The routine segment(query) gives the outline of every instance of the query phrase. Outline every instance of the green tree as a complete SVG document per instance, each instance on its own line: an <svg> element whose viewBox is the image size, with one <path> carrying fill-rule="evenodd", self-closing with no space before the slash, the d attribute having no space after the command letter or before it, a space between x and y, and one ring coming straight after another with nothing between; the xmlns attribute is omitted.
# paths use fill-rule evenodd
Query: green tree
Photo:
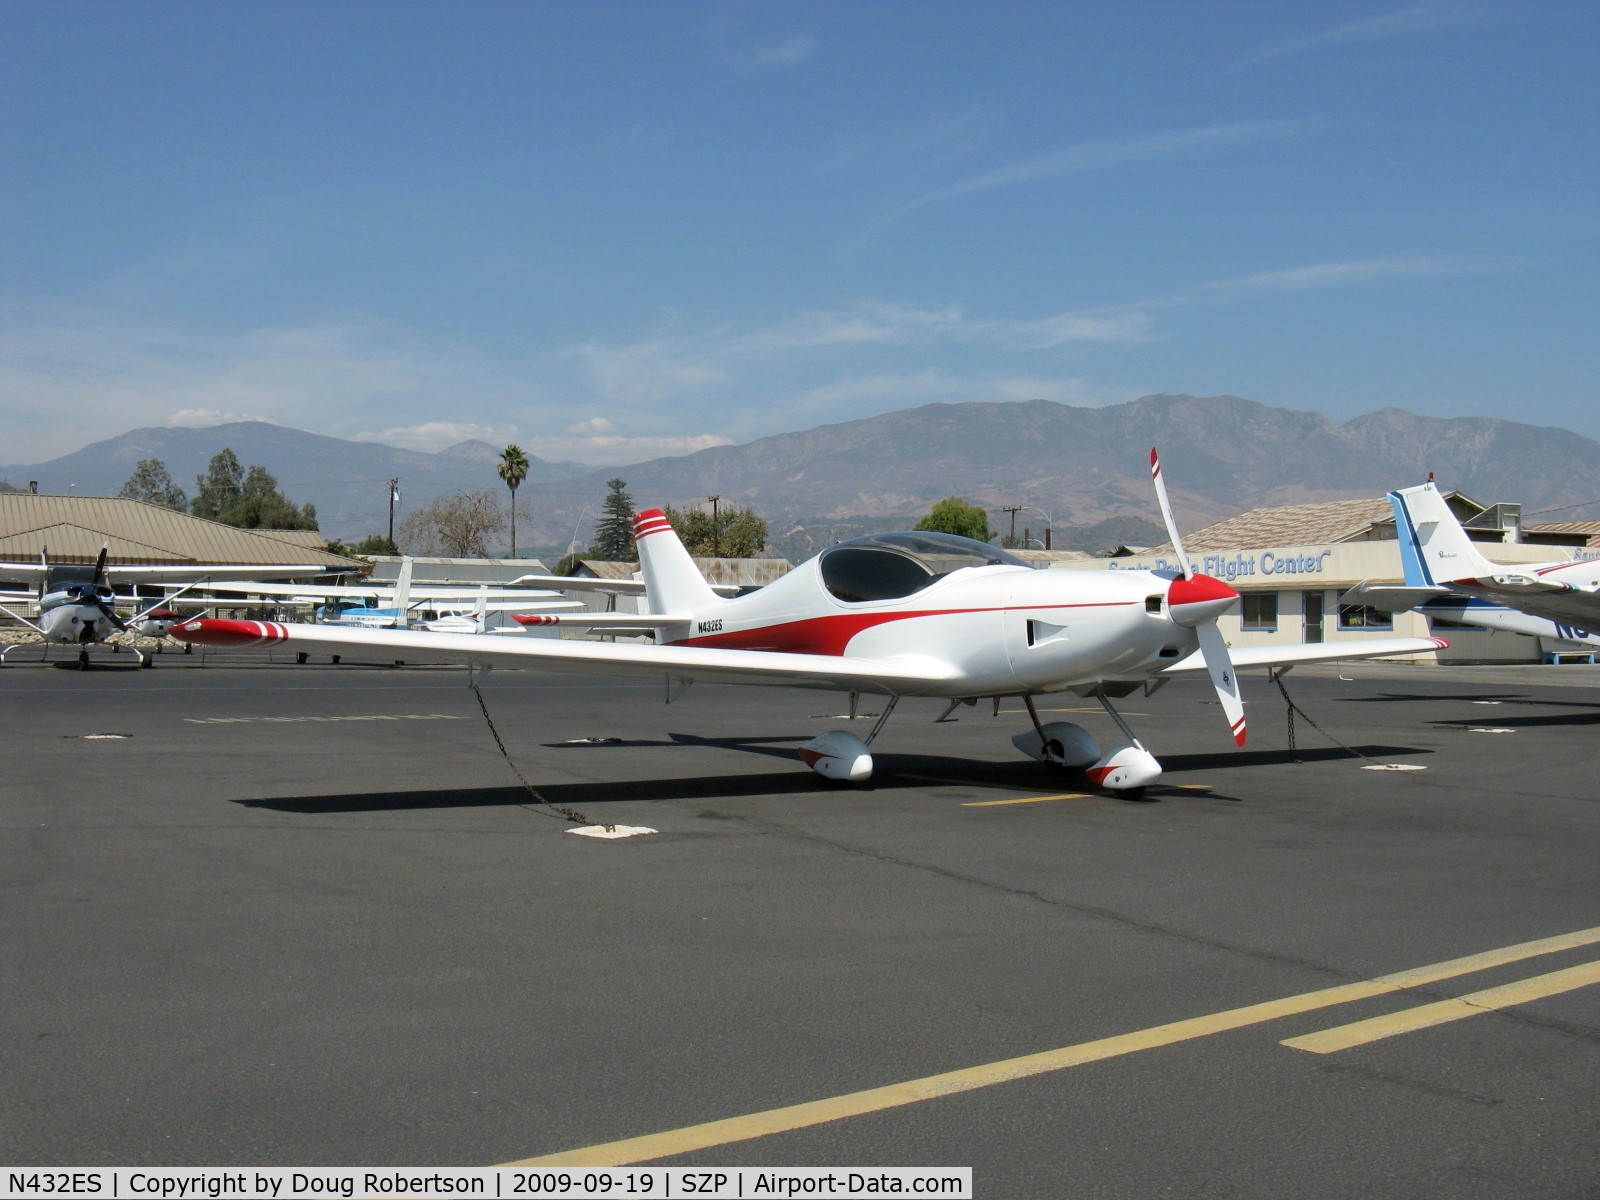
<svg viewBox="0 0 1600 1200"><path fill-rule="evenodd" d="M399 551L394 542L384 535L378 534L370 534L362 541L352 548L355 554L366 557L377 556L399 556Z"/></svg>
<svg viewBox="0 0 1600 1200"><path fill-rule="evenodd" d="M506 484L511 493L510 526L511 557L516 558L516 491L529 473L530 463L523 450L515 444L510 444L502 451L497 469L497 473Z"/></svg>
<svg viewBox="0 0 1600 1200"><path fill-rule="evenodd" d="M949 533L982 541L988 541L997 535L990 530L986 510L978 506L969 504L964 497L951 496L940 501L914 526L914 530Z"/></svg>
<svg viewBox="0 0 1600 1200"><path fill-rule="evenodd" d="M318 526L314 505L297 506L278 490L277 480L262 466L252 464L247 471L231 449L225 448L211 459L207 473L198 478L198 492L189 505L192 514L239 528L316 530Z"/></svg>
<svg viewBox="0 0 1600 1200"><path fill-rule="evenodd" d="M195 516L215 520L241 498L245 474L243 466L230 448L224 448L211 459L206 473L197 478L197 493L190 502L190 511Z"/></svg>
<svg viewBox="0 0 1600 1200"><path fill-rule="evenodd" d="M337 538L326 542L327 553L369 561L376 556L395 556L399 553L393 542L386 536L379 534L372 534L353 546L347 545Z"/></svg>
<svg viewBox="0 0 1600 1200"><path fill-rule="evenodd" d="M141 459L120 492L122 498L139 500L182 512L187 508L187 496L181 487L176 484L162 461L154 458Z"/></svg>
<svg viewBox="0 0 1600 1200"><path fill-rule="evenodd" d="M720 508L714 523L712 514L696 508L681 510L668 506L662 510L692 556L705 557L716 555L738 558L755 557L765 548L769 524L751 509L731 505Z"/></svg>
<svg viewBox="0 0 1600 1200"><path fill-rule="evenodd" d="M603 505L603 515L596 523L594 540L587 552L588 557L605 561L638 561L638 552L633 533L634 510L631 496L625 491L626 481L614 477L607 484L609 490Z"/></svg>
<svg viewBox="0 0 1600 1200"><path fill-rule="evenodd" d="M582 556L576 552L570 552L557 563L553 571L554 575L569 577L576 574L582 562Z"/></svg>
<svg viewBox="0 0 1600 1200"><path fill-rule="evenodd" d="M414 511L401 523L399 540L406 553L460 558L489 557L488 540L505 530L506 518L493 495L487 489L473 492L459 492L439 498Z"/></svg>
<svg viewBox="0 0 1600 1200"><path fill-rule="evenodd" d="M313 530L319 529L314 505L298 506L273 489L245 496L221 513L217 519L224 524L247 529Z"/></svg>

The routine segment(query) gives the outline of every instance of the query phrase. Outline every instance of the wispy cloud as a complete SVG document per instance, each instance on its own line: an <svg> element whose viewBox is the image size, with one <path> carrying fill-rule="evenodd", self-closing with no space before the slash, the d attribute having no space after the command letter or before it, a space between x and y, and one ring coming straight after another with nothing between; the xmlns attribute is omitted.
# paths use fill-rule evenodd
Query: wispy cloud
<svg viewBox="0 0 1600 1200"><path fill-rule="evenodd" d="M1148 316L1138 311L1071 312L1020 320L974 317L961 305L921 307L862 300L846 308L808 312L760 325L706 327L619 345L588 343L572 352L584 363L592 386L607 400L631 405L656 404L726 386L754 364L770 364L786 356L830 350L844 354L959 343L1011 350L1044 350L1076 343L1135 342L1150 337Z"/></svg>
<svg viewBox="0 0 1600 1200"><path fill-rule="evenodd" d="M809 34L799 33L776 40L765 39L749 36L729 20L720 18L711 22L705 29L705 36L716 56L738 74L753 74L798 64L811 57L818 48L817 38Z"/></svg>
<svg viewBox="0 0 1600 1200"><path fill-rule="evenodd" d="M572 461L593 466L621 465L661 457L686 455L703 449L732 444L731 438L718 434L701 434L681 436L628 436L617 434L598 436L537 436L526 440L525 447L532 454L548 461Z"/></svg>
<svg viewBox="0 0 1600 1200"><path fill-rule="evenodd" d="M796 35L776 44L745 48L739 62L743 69L755 71L803 61L815 51L817 43L815 38L809 35Z"/></svg>
<svg viewBox="0 0 1600 1200"><path fill-rule="evenodd" d="M1239 297L1253 293L1301 291L1351 286L1396 279L1470 275L1517 270L1528 265L1526 260L1463 256L1420 256L1412 257L1378 258L1324 263L1245 276L1211 283L1186 296L1173 298L1166 303L1192 303Z"/></svg>
<svg viewBox="0 0 1600 1200"><path fill-rule="evenodd" d="M455 354L431 354L403 331L358 318L336 323L218 333L104 307L15 303L7 305L0 332L0 415L10 435L6 453L45 457L77 447L87 434L109 436L137 426L214 424L241 419L254 419L342 434L373 411L392 418L438 408L455 395L497 399L513 393L528 397L534 388L509 380L485 363Z"/></svg>
<svg viewBox="0 0 1600 1200"><path fill-rule="evenodd" d="M432 421L410 426L396 427L375 431L363 431L349 435L352 440L378 443L427 452L435 452L472 439L497 444L514 440L518 435L517 425L494 425L464 422L446 422Z"/></svg>
<svg viewBox="0 0 1600 1200"><path fill-rule="evenodd" d="M269 418L258 413L229 411L210 409L185 409L170 414L163 419L162 424L169 427L192 428L201 428L230 423L243 422L269 422Z"/></svg>
<svg viewBox="0 0 1600 1200"><path fill-rule="evenodd" d="M1470 0L1423 0L1417 3L1369 18L1332 27L1304 36L1283 41L1267 47L1244 59L1239 65L1248 66L1331 46L1371 42L1430 33L1443 30L1483 26L1497 19L1497 13L1487 5Z"/></svg>
<svg viewBox="0 0 1600 1200"><path fill-rule="evenodd" d="M1291 140L1327 127L1330 123L1322 117L1241 122L1118 139L1083 142L1007 165L926 193L901 207L897 216L927 205L980 192L1069 175L1143 163L1191 160L1258 143Z"/></svg>

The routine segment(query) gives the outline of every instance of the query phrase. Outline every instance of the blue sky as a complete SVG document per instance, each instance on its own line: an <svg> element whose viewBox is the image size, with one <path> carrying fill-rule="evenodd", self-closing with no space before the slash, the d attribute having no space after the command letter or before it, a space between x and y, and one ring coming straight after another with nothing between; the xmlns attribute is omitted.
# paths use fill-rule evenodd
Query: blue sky
<svg viewBox="0 0 1600 1200"><path fill-rule="evenodd" d="M1600 435L1596 305L1600 230L1600 6L1561 0L1424 0L1418 3L563 3L559 2L111 3L0 3L0 304L0 462L34 462L133 427L257 417L318 432L434 450L468 437L517 442L539 457L616 464L933 402L1041 398L1098 406L1153 392L1225 393L1344 419L1391 404L1431 415L1498 415Z"/></svg>

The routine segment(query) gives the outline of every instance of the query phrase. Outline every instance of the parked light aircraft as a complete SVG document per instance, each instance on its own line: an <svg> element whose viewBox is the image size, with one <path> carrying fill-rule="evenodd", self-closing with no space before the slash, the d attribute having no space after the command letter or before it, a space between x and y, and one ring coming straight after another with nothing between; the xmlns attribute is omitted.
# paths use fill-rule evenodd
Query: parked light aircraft
<svg viewBox="0 0 1600 1200"><path fill-rule="evenodd" d="M1092 782L1124 794L1136 794L1159 777L1162 768L1118 714L1112 700L1183 674L1209 673L1235 743L1245 743L1246 726L1235 666L1287 666L1304 662L1424 652L1446 645L1441 638L1410 638L1228 650L1216 622L1239 598L1225 583L1190 571L1042 571L989 544L950 535L917 532L870 535L839 543L755 593L727 600L714 595L661 511L649 509L634 519L649 612L635 616L611 613L551 614L542 620L561 625L653 629L659 644L644 645L330 628L321 626L201 619L173 627L173 635L198 643L349 653L404 650L407 660L457 661L479 669L505 663L665 679L791 686L849 692L886 695L879 720L864 739L842 729L825 733L800 748L800 757L818 774L835 780L864 781L874 770L869 748L902 696L940 696L955 705L984 698L1020 697L1034 726L1011 740L1021 751L1045 763L1085 769ZM1090 732L1072 723L1040 723L1033 698L1065 690L1096 698L1131 743L1104 755ZM1188 562L1173 524L1155 451L1150 457L1158 498L1180 562Z"/></svg>
<svg viewBox="0 0 1600 1200"><path fill-rule="evenodd" d="M289 602L318 604L319 623L375 628L417 628L469 632L474 629L463 613L549 611L582 607L549 589L516 589L491 584L463 585L413 584L414 560L405 557L394 582L341 585L280 584L257 581L243 581L207 586L209 592L231 595L277 597ZM417 622L417 611L429 609L440 615ZM214 605L214 600L186 602Z"/></svg>
<svg viewBox="0 0 1600 1200"><path fill-rule="evenodd" d="M1346 599L1390 611L1415 610L1457 623L1574 642L1600 649L1600 559L1527 564L1499 564L1488 559L1466 533L1433 482L1387 494L1395 513L1405 582L1403 586L1360 584Z"/></svg>
<svg viewBox="0 0 1600 1200"><path fill-rule="evenodd" d="M0 610L38 632L45 643L79 645L79 667L88 667L88 646L105 642L117 632L165 632L163 620L155 615L180 594L204 580L264 571L258 567L143 565L107 565L108 549L103 546L94 565L50 564L48 550L42 550L39 563L0 562L0 576L36 576L39 581L37 596L26 593L4 593L12 600L37 600L39 618L35 622L2 605ZM117 598L112 581L142 583L190 580L188 584L125 620L116 611ZM277 574L314 574L326 569L316 564L264 569ZM144 668L154 665L149 654L135 649ZM0 663L16 645L0 648Z"/></svg>

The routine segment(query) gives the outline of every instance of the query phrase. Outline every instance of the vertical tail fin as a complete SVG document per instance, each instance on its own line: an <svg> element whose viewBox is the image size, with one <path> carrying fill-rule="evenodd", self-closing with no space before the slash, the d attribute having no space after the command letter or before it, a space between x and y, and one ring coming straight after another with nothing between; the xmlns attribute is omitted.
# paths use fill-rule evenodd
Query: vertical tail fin
<svg viewBox="0 0 1600 1200"><path fill-rule="evenodd" d="M660 510L652 509L637 513L633 523L646 589L646 606L651 613L684 614L698 612L722 602L712 591L664 514Z"/></svg>
<svg viewBox="0 0 1600 1200"><path fill-rule="evenodd" d="M410 556L403 556L397 577L394 600L396 612L395 625L399 628L405 628L409 625L410 589L412 581L414 562Z"/></svg>
<svg viewBox="0 0 1600 1200"><path fill-rule="evenodd" d="M1491 576L1498 569L1478 551L1434 484L1430 483L1389 493L1388 498L1394 509L1406 586L1425 587L1447 584L1451 581Z"/></svg>

